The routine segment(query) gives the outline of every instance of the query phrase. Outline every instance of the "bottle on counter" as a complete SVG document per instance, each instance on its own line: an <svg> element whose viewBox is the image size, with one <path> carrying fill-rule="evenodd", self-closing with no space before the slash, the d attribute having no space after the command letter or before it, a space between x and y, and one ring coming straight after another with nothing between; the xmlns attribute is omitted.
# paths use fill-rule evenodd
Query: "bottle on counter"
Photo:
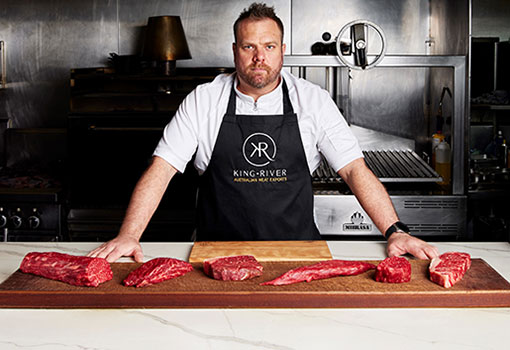
<svg viewBox="0 0 510 350"><path fill-rule="evenodd" d="M509 168L510 168L510 151L509 153L508 149L507 147L507 152L506 163L506 167Z"/></svg>
<svg viewBox="0 0 510 350"><path fill-rule="evenodd" d="M431 164L434 169L436 166L436 149L439 145L445 138L445 136L439 129L437 132L432 135L432 151Z"/></svg>
<svg viewBox="0 0 510 350"><path fill-rule="evenodd" d="M496 135L495 142L495 155L498 160L498 165L502 168L508 167L507 166L507 155L508 151L507 148L506 141L501 130L498 130L497 137Z"/></svg>
<svg viewBox="0 0 510 350"><path fill-rule="evenodd" d="M506 140L503 140L502 144L499 146L498 155L498 162L501 168L506 168L509 166L508 161L508 148L506 142Z"/></svg>
<svg viewBox="0 0 510 350"><path fill-rule="evenodd" d="M448 143L443 139L436 148L436 164L435 169L439 175L443 178L443 181L437 183L443 185L449 185L451 180L451 149Z"/></svg>

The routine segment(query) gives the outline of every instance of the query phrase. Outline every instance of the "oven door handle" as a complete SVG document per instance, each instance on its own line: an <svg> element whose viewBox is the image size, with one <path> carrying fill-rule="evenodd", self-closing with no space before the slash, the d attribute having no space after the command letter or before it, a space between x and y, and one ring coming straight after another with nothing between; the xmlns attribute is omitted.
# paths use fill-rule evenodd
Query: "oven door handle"
<svg viewBox="0 0 510 350"><path fill-rule="evenodd" d="M94 125L90 125L88 129L90 131L96 131L100 132L105 131L121 131L119 132L128 131L142 132L151 131L160 131L164 130L164 127L98 127Z"/></svg>

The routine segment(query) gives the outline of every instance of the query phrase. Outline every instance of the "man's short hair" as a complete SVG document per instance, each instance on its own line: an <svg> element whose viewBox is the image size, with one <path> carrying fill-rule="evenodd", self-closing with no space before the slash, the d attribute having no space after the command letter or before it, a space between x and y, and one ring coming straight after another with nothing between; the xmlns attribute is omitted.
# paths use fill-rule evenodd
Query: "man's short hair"
<svg viewBox="0 0 510 350"><path fill-rule="evenodd" d="M279 17L276 15L274 7L270 7L263 3L252 3L247 10L246 7L241 13L238 18L235 22L233 27L234 31L235 42L237 43L237 32L240 22L246 19L259 20L267 19L271 19L275 21L279 28L281 33L281 41L283 44L283 37L284 31L283 24Z"/></svg>

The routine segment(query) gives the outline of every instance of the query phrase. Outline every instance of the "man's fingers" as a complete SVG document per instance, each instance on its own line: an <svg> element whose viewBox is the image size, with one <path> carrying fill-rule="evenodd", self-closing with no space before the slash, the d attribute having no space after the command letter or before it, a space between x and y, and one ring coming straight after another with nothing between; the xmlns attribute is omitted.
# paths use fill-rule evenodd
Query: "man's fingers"
<svg viewBox="0 0 510 350"><path fill-rule="evenodd" d="M97 256L104 248L106 244L107 243L104 243L97 248L91 251L86 255L89 257L97 257Z"/></svg>
<svg viewBox="0 0 510 350"><path fill-rule="evenodd" d="M406 251L399 248L398 246L394 245L388 245L387 251L388 257L398 256L402 255L406 253Z"/></svg>
<svg viewBox="0 0 510 350"><path fill-rule="evenodd" d="M106 255L104 257L109 263L113 263L114 262L124 255L123 252L118 249L118 247L114 249Z"/></svg>
<svg viewBox="0 0 510 350"><path fill-rule="evenodd" d="M138 241L131 238L119 237L116 238L103 244L102 245L88 253L87 256L92 257L104 258L110 263L114 262L120 258L124 256L132 256L136 262L143 262L143 254L142 249Z"/></svg>
<svg viewBox="0 0 510 350"><path fill-rule="evenodd" d="M406 234L398 235L394 234L388 242L387 251L389 257L403 255L407 253L411 254L417 258L425 260L431 259L439 255L437 248L418 238Z"/></svg>
<svg viewBox="0 0 510 350"><path fill-rule="evenodd" d="M104 258L110 263L114 262L120 258L124 256L132 256L136 262L143 262L143 253L141 247L137 245L133 247L128 245L124 245L117 243L110 242L109 244L106 244L89 253L89 256L94 257Z"/></svg>
<svg viewBox="0 0 510 350"><path fill-rule="evenodd" d="M398 254L396 254L394 249L391 249L391 247L388 247L387 252L388 257L392 257L396 255Z"/></svg>
<svg viewBox="0 0 510 350"><path fill-rule="evenodd" d="M432 259L438 256L439 256L439 252L437 248L429 245L430 246L426 247L425 252L430 260L431 259Z"/></svg>
<svg viewBox="0 0 510 350"><path fill-rule="evenodd" d="M410 252L410 253L416 257L423 260L428 260L429 258L422 249L417 249Z"/></svg>
<svg viewBox="0 0 510 350"><path fill-rule="evenodd" d="M141 263L143 262L143 259L144 257L142 252L141 249L137 248L138 249L135 249L133 256L135 261Z"/></svg>
<svg viewBox="0 0 510 350"><path fill-rule="evenodd" d="M103 247L101 251L99 251L96 255L96 257L100 258L104 258L106 259L109 254L115 249L114 247L110 245L105 245L107 246Z"/></svg>
<svg viewBox="0 0 510 350"><path fill-rule="evenodd" d="M432 246L425 242L420 240L415 240L416 246L411 249L410 250L411 255L412 254L419 259L428 260L438 256L438 251L436 247Z"/></svg>

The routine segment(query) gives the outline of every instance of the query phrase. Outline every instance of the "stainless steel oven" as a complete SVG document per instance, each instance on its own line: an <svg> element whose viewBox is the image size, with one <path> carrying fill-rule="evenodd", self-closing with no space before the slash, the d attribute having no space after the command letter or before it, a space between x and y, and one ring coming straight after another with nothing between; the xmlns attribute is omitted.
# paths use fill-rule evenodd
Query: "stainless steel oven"
<svg viewBox="0 0 510 350"><path fill-rule="evenodd" d="M56 189L20 189L4 188L0 190L0 241L9 242L44 241L61 241L64 237L64 233L62 229L62 221L63 209L60 196L60 191Z"/></svg>
<svg viewBox="0 0 510 350"><path fill-rule="evenodd" d="M53 129L7 128L3 134L5 142L5 155L0 166L0 241L60 241L65 239L65 231L63 223L63 218L65 210L65 186L63 182L63 167L65 151L61 146L65 138L65 130Z"/></svg>

